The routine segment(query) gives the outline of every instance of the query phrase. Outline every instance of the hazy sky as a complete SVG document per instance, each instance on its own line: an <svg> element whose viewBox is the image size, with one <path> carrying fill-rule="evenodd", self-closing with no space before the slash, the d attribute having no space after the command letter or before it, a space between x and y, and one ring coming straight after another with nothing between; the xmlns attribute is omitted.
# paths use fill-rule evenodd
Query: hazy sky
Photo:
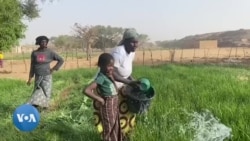
<svg viewBox="0 0 250 141"><path fill-rule="evenodd" d="M120 27L135 27L139 33L148 34L152 41L159 40L179 39L189 35L229 30L250 29L250 0L56 0L52 3L45 3L40 5L41 10L40 17L30 22L26 22L28 26L28 30L25 32L26 38L21 41L21 44L33 44L36 37L40 35L45 35L49 37L64 34L73 34L72 29L75 22L79 23L82 25L108 25Z"/></svg>

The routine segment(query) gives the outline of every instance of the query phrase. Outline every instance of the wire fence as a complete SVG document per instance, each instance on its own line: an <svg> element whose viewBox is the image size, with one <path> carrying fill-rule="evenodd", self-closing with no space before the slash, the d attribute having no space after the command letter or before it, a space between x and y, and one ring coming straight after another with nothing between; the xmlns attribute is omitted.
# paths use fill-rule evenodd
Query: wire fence
<svg viewBox="0 0 250 141"><path fill-rule="evenodd" d="M202 49L176 49L156 48L138 49L136 52L134 63L138 65L156 65L170 63L235 63L239 64L244 63L248 63L250 59L250 48L244 47L230 47L226 48L222 48ZM62 67L62 69L88 68L96 67L98 56L104 51L98 50L92 50L91 55L87 59L87 54L81 49L59 50L59 49L54 51L58 52L64 58L65 62ZM4 68L0 68L0 72L10 73L13 72L21 72L28 73L30 66L30 57L31 51L26 52L22 51L21 53L6 53L6 57L4 61ZM106 49L105 52L110 52L111 49ZM51 65L55 65L54 61Z"/></svg>

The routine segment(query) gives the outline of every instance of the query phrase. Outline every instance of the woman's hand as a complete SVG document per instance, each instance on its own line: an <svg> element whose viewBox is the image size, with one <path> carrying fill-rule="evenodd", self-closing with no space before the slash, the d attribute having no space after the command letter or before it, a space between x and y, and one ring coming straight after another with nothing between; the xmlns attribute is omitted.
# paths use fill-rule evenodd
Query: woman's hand
<svg viewBox="0 0 250 141"><path fill-rule="evenodd" d="M27 85L30 86L31 82L31 81L30 77L27 82Z"/></svg>
<svg viewBox="0 0 250 141"><path fill-rule="evenodd" d="M53 67L51 70L50 68L50 73L51 75L54 71Z"/></svg>
<svg viewBox="0 0 250 141"><path fill-rule="evenodd" d="M115 81L114 77L112 72L108 72L110 73L107 73L107 75L111 80Z"/></svg>
<svg viewBox="0 0 250 141"><path fill-rule="evenodd" d="M129 85L133 87L139 87L140 81L132 81L127 85Z"/></svg>
<svg viewBox="0 0 250 141"><path fill-rule="evenodd" d="M102 106L105 105L105 100L102 98L101 97L98 101L100 102Z"/></svg>
<svg viewBox="0 0 250 141"><path fill-rule="evenodd" d="M97 87L97 83L95 82L93 82L88 86L87 87L83 93L84 93L89 97L92 99L97 101L100 102L101 105L104 105L105 104L105 100L101 97L98 95L94 93L94 91Z"/></svg>

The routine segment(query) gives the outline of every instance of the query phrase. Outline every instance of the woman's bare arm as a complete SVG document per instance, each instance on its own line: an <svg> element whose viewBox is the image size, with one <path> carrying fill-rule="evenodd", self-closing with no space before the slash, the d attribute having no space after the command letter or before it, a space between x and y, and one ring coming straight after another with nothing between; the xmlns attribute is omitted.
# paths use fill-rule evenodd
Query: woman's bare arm
<svg viewBox="0 0 250 141"><path fill-rule="evenodd" d="M98 95L94 93L94 91L97 87L97 83L95 82L91 83L84 91L85 95L86 95L92 99L100 102L101 104L102 102L102 106L105 102L104 99L100 96L98 96Z"/></svg>

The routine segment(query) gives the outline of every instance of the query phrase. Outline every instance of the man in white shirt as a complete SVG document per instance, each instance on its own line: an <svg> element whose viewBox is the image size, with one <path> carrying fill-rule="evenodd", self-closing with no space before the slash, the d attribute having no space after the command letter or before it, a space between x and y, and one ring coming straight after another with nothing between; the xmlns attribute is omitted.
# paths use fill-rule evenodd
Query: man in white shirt
<svg viewBox="0 0 250 141"><path fill-rule="evenodd" d="M113 49L111 53L114 58L114 67L115 65L114 77L116 81L116 84L119 90L124 84L134 84L138 81L134 81L134 80L131 75L133 70L133 62L135 55L135 51L138 46L138 35L135 30L131 29L128 29L124 32L122 41L120 42L118 46Z"/></svg>
<svg viewBox="0 0 250 141"><path fill-rule="evenodd" d="M111 52L111 53L114 58L115 63L114 64L115 68L114 75L118 89L123 88L121 87L125 84L131 85L134 85L138 83L138 81L135 81L131 75L132 75L133 67L133 62L135 55L135 51L138 46L138 36L137 32L133 29L126 29L123 35L123 39L120 42ZM96 77L99 72L99 69L98 71L94 78Z"/></svg>
<svg viewBox="0 0 250 141"><path fill-rule="evenodd" d="M132 76L133 66L133 62L135 55L135 50L137 49L138 45L138 35L135 30L131 29L128 29L124 32L122 41L118 44L118 46L113 49L111 53L114 58L114 70L113 74L117 88L118 88L119 94L122 94L120 90L121 90L124 84L127 85L136 85L138 82L134 80ZM135 122L136 115L135 114L130 112L131 111L126 111L128 112L122 113L120 112L120 119L127 119L123 122L127 123L126 125L122 127L123 139L124 140L129 140L128 136L127 135L126 130L128 130L128 131L133 129L135 124L131 120L133 116ZM121 105L122 102L126 101L126 98L121 96L120 98L119 96L119 104ZM122 106L119 106L119 111L123 110L122 109ZM132 126L127 126L130 125Z"/></svg>

